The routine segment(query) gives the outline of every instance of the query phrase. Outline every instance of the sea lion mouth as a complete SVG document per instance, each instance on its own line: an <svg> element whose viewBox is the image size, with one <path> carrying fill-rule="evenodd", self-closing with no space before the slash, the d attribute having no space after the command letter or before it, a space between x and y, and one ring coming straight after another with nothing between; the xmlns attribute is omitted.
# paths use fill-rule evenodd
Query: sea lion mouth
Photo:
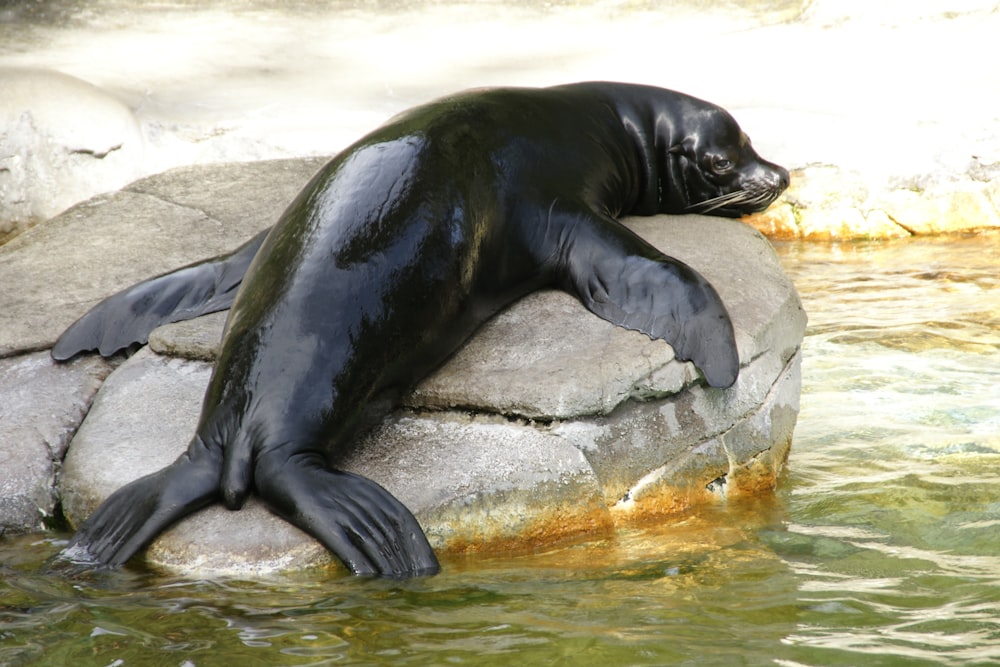
<svg viewBox="0 0 1000 667"><path fill-rule="evenodd" d="M736 217L765 210L780 194L781 190L767 189L741 189L688 205L686 211L692 213L707 214Z"/></svg>

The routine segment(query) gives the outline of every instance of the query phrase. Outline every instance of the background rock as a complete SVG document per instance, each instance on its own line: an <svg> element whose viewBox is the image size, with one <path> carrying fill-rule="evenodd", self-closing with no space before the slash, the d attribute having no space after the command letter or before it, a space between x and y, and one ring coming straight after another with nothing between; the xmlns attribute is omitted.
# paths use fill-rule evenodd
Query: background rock
<svg viewBox="0 0 1000 667"><path fill-rule="evenodd" d="M880 239L951 233L966 233L1000 228L997 191L998 187L992 179L994 168L971 171L968 175L946 178L912 177L906 183L883 187L872 187L860 173L847 171L832 165L812 165L793 172L789 189L767 211L744 218L746 222L771 238L820 241Z"/></svg>
<svg viewBox="0 0 1000 667"><path fill-rule="evenodd" d="M145 166L145 144L137 119L126 105L108 93L84 81L55 71L0 67L0 243L35 222L47 219L76 203L99 193L118 189L141 175Z"/></svg>
<svg viewBox="0 0 1000 667"><path fill-rule="evenodd" d="M145 145L142 173L155 173L175 165L333 154L403 109L464 88L503 85L539 86L592 79L636 81L684 91L731 109L762 155L799 173L821 168L827 185L823 206L773 207L757 228L786 237L832 240L891 237L982 229L995 216L977 202L944 206L957 214L945 223L935 214L895 218L877 202L897 190L929 191L927 181L957 192L990 180L1000 164L1000 135L996 103L1000 82L982 74L1000 66L993 43L1000 26L995 0L894 0L873 5L855 0L795 0L641 3L600 0L582 3L455 3L414 0L388 9L386 4L248 2L237 12L229 2L145 5L137 12L127 3L14 3L0 11L0 68L62 71L126 108L138 122ZM663 62L662 35L676 53L699 53L699 66ZM57 104L54 96L32 105L58 110L56 127L73 126L72 107ZM733 73L733 53L748 58L759 74L706 76L706 72ZM22 164L0 177L27 184ZM841 183L860 182L865 199ZM724 49L704 49L705 43L726 44Z"/></svg>

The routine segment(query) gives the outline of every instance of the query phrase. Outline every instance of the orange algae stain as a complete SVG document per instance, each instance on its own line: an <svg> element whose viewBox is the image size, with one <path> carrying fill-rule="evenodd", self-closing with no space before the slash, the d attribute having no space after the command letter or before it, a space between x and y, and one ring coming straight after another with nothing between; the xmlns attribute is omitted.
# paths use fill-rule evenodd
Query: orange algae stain
<svg viewBox="0 0 1000 667"><path fill-rule="evenodd" d="M596 501L579 505L569 503L540 509L536 506L525 507L515 502L506 510L502 503L487 509L483 507L466 507L465 511L436 519L429 536L436 551L443 556L486 555L538 553L568 544L614 539L618 531L673 520L686 514L696 516L739 504L771 499L790 449L791 436L745 462L714 470L702 470L697 474L676 475L651 482L625 499L609 504Z"/></svg>
<svg viewBox="0 0 1000 667"><path fill-rule="evenodd" d="M731 466L725 474L712 477L708 475L685 482L675 479L664 479L647 486L633 497L615 504L610 510L617 526L626 525L661 519L667 516L723 505L730 501L772 496L790 449L791 436L784 441L776 444L746 462Z"/></svg>
<svg viewBox="0 0 1000 667"><path fill-rule="evenodd" d="M611 509L616 525L625 525L644 522L683 512L698 506L720 503L720 495L709 489L707 484L680 486L664 483L645 488L638 498L616 503Z"/></svg>
<svg viewBox="0 0 1000 667"><path fill-rule="evenodd" d="M772 492L776 487L782 470L787 460L791 444L790 435L784 442L776 443L769 449L759 454L748 461L733 468L728 476L727 493L727 498L750 497Z"/></svg>
<svg viewBox="0 0 1000 667"><path fill-rule="evenodd" d="M610 537L614 532L614 524L606 506L593 504L589 507L575 508L555 507L548 511L537 513L528 520L521 522L515 531L505 520L507 516L501 513L485 521L451 521L447 527L448 536L432 542L439 553L449 554L498 553L521 553L532 552L579 540L595 540Z"/></svg>
<svg viewBox="0 0 1000 667"><path fill-rule="evenodd" d="M789 240L799 238L801 233L794 207L789 203L778 203L773 205L765 211L742 217L741 221L755 229L768 238L778 240Z"/></svg>

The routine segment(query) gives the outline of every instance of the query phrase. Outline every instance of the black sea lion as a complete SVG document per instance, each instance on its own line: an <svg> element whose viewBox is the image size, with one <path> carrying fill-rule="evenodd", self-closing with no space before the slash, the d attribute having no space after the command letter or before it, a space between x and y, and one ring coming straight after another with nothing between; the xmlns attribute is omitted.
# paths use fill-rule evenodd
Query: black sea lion
<svg viewBox="0 0 1000 667"><path fill-rule="evenodd" d="M234 510L254 491L272 510L317 538L355 573L403 577L436 572L438 563L416 520L403 505L373 481L329 467L349 442L397 404L402 394L446 359L485 320L518 297L546 285L572 292L599 317L671 343L679 359L693 361L711 386L729 387L740 368L731 321L715 289L689 266L664 255L616 221L618 215L697 212L734 216L765 209L788 185L788 172L759 158L732 117L721 108L683 94L647 86L610 83L582 83L543 89L498 89L468 92L423 105L396 117L339 154L311 180L273 227L230 255L191 266L132 287L104 301L67 330L52 352L58 360L97 346L104 355L145 338L154 325L232 306L193 442L175 464L119 489L81 526L63 557L96 565L121 565L176 519L220 499Z"/></svg>

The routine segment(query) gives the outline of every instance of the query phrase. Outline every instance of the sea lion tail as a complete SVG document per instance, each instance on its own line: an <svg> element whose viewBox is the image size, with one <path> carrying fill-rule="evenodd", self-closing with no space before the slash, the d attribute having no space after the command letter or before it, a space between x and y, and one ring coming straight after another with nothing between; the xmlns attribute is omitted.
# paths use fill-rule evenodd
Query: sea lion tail
<svg viewBox="0 0 1000 667"><path fill-rule="evenodd" d="M56 558L77 568L114 567L121 566L165 529L184 516L217 500L221 459L196 437L189 450L169 466L132 482L113 492L80 527L69 543Z"/></svg>
<svg viewBox="0 0 1000 667"><path fill-rule="evenodd" d="M403 504L375 482L359 475L327 468L321 456L303 454L290 458L265 456L258 458L255 484L258 495L276 513L316 538L342 561L354 574L402 579L435 574L440 568L434 552L416 519Z"/></svg>
<svg viewBox="0 0 1000 667"><path fill-rule="evenodd" d="M223 470L220 487L224 504L230 510L237 510L242 507L250 493L253 481L253 445L248 437L236 437L228 443L225 449L223 464Z"/></svg>
<svg viewBox="0 0 1000 667"><path fill-rule="evenodd" d="M79 353L97 349L102 356L107 357L135 343L146 343L151 330L163 324L185 320L229 308L247 269L269 230L265 230L233 252L216 258L196 263L133 285L103 300L82 316L61 335L52 349L52 357L58 361L68 360Z"/></svg>

